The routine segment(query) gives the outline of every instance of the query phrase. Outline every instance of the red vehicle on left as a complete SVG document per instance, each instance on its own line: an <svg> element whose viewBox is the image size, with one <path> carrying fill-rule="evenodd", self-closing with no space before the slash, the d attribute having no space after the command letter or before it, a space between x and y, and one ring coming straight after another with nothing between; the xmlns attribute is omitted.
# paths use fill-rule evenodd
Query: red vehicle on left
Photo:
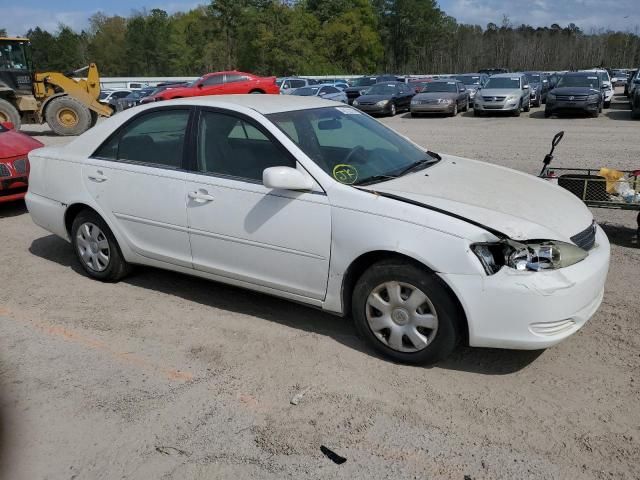
<svg viewBox="0 0 640 480"><path fill-rule="evenodd" d="M280 94L280 89L276 82L276 77L261 77L248 73L236 71L226 71L207 74L201 77L184 87L172 88L159 92L151 97L156 101L198 96L213 95L236 94Z"/></svg>
<svg viewBox="0 0 640 480"><path fill-rule="evenodd" d="M28 179L30 168L27 156L30 151L45 145L27 135L21 133L14 130L14 125L10 122L0 123L0 203L23 199L27 191L28 185Z"/></svg>

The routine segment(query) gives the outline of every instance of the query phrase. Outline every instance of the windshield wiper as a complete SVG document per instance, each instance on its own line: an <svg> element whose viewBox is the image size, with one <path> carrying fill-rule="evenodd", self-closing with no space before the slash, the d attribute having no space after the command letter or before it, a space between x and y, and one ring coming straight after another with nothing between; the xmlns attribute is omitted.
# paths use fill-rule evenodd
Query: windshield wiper
<svg viewBox="0 0 640 480"><path fill-rule="evenodd" d="M407 167L396 175L398 176L402 176L410 172L426 168L431 165L438 162L442 159L440 155L434 152L426 151L429 158L425 158L417 161Z"/></svg>
<svg viewBox="0 0 640 480"><path fill-rule="evenodd" d="M377 175L365 178L360 181L356 181L353 185L363 186L375 183L386 180L397 178L398 175Z"/></svg>

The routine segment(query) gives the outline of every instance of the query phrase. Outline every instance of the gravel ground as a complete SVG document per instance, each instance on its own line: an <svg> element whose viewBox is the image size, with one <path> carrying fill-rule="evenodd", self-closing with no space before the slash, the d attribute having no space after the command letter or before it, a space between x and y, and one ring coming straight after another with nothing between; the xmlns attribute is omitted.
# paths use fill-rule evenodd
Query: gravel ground
<svg viewBox="0 0 640 480"><path fill-rule="evenodd" d="M277 299L178 274L143 267L119 284L101 284L82 275L68 244L33 225L23 205L0 205L0 255L4 280L0 292L0 402L2 409L2 472L7 479L363 478L496 479L640 479L640 294L640 250L633 236L635 219L631 212L594 211L612 240L612 262L603 305L586 327L562 344L543 352L460 348L450 359L430 368L396 365L377 357L356 338L351 322ZM383 121L432 150L476 158L536 174L554 133L564 129L566 136L556 153L556 165L638 167L639 123L631 122L622 102L596 119L544 119L540 108L518 118L475 118L469 113L453 118L413 119L403 115ZM29 127L29 132L48 144L64 144L68 139L55 137L42 128ZM336 465L320 452L323 444L348 460ZM308 388L297 406L289 404L293 395Z"/></svg>

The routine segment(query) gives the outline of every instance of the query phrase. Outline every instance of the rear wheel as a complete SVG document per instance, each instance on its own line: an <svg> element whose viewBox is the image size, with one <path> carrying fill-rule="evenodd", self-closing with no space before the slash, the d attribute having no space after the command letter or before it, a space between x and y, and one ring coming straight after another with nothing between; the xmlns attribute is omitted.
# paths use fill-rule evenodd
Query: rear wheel
<svg viewBox="0 0 640 480"><path fill-rule="evenodd" d="M459 313L454 300L437 276L409 262L400 260L390 260L377 263L370 267L358 281L353 293L352 305L354 322L358 332L371 346L384 355L396 361L414 364L432 363L447 357L456 346L459 338Z"/></svg>
<svg viewBox="0 0 640 480"><path fill-rule="evenodd" d="M115 282L127 275L130 271L131 267L124 259L116 240L108 226L100 216L91 210L84 210L77 215L72 224L71 233L72 241L76 255L84 271L92 278L107 282Z"/></svg>
<svg viewBox="0 0 640 480"><path fill-rule="evenodd" d="M47 105L45 115L46 120L51 129L57 134L65 136L72 135L80 135L90 128L92 120L90 109L79 101L69 96L62 96L54 99Z"/></svg>
<svg viewBox="0 0 640 480"><path fill-rule="evenodd" d="M264 92L260 90L254 90L248 93L252 94L264 94Z"/></svg>
<svg viewBox="0 0 640 480"><path fill-rule="evenodd" d="M96 124L98 120L99 116L97 113L91 110L90 111L91 119L90 128L93 128Z"/></svg>
<svg viewBox="0 0 640 480"><path fill-rule="evenodd" d="M0 98L0 123L7 122L13 123L16 130L19 130L21 125L21 119L19 111L9 102Z"/></svg>

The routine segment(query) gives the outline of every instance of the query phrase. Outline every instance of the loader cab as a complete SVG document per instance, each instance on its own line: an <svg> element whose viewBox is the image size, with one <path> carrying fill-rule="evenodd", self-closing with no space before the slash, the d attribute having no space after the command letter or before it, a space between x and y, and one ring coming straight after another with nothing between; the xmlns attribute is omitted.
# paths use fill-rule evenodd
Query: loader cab
<svg viewBox="0 0 640 480"><path fill-rule="evenodd" d="M24 38L20 38L0 37L0 85L17 93L24 94L31 94L33 90L33 72L30 51L30 44L28 39Z"/></svg>

